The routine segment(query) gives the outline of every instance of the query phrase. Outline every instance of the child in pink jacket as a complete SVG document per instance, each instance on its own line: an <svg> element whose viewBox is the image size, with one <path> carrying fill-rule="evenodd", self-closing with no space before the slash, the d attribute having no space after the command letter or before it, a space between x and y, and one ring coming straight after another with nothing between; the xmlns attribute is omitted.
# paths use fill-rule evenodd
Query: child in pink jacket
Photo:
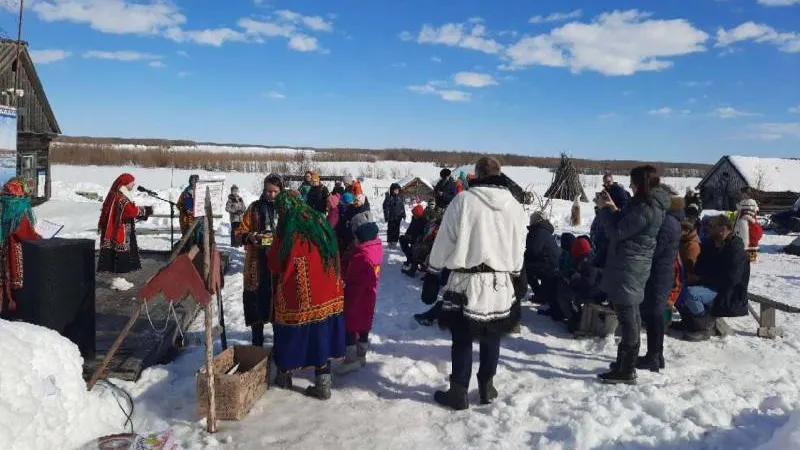
<svg viewBox="0 0 800 450"><path fill-rule="evenodd" d="M368 222L359 226L355 231L356 239L352 255L344 276L344 306L346 337L346 355L344 361L337 371L338 374L346 374L357 370L366 364L366 356L368 349L368 335L372 326L378 291L378 285L383 257L383 244L378 235L378 226L373 222Z"/></svg>

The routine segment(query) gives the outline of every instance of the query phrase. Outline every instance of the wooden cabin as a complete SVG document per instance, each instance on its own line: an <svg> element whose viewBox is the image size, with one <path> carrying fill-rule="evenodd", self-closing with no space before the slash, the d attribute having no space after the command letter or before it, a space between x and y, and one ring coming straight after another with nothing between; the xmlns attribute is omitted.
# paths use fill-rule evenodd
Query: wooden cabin
<svg viewBox="0 0 800 450"><path fill-rule="evenodd" d="M708 209L728 211L735 210L742 187L748 187L753 190L762 212L766 213L789 209L800 194L800 159L784 158L766 158L742 156L723 156L706 174L698 185L704 208Z"/></svg>
<svg viewBox="0 0 800 450"><path fill-rule="evenodd" d="M419 198L420 201L427 201L432 200L435 196L434 188L432 184L425 180L419 177L409 177L397 182L401 188L401 196L408 199L408 198L413 199Z"/></svg>
<svg viewBox="0 0 800 450"><path fill-rule="evenodd" d="M16 40L0 39L0 92L13 92L15 85L14 76L18 67L20 76L17 88L24 94L18 98L18 105L13 105L13 96L9 95L0 96L0 103L11 106L17 106L17 162L16 166L17 176L24 178L30 184L33 205L41 204L50 198L51 192L50 143L61 131L28 51L27 45L24 41L20 52ZM16 61L19 53L19 65Z"/></svg>

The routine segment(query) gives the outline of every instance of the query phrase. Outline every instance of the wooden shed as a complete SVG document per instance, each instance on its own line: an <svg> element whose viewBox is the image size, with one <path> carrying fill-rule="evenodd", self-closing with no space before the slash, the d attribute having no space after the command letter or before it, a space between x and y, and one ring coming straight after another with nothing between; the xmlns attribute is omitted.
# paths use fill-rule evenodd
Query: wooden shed
<svg viewBox="0 0 800 450"><path fill-rule="evenodd" d="M33 205L42 203L51 197L50 143L61 131L27 48L27 43L23 42L20 52L16 40L0 39L0 92L12 92L15 87L15 72L19 69L18 89L22 91L22 96L17 98L17 104L13 105L13 95L0 96L0 102L10 106L17 106L17 176L24 178L30 185Z"/></svg>
<svg viewBox="0 0 800 450"><path fill-rule="evenodd" d="M422 201L428 201L434 198L435 194L433 185L419 177L409 177L397 182L401 187L401 195L406 198L418 198Z"/></svg>
<svg viewBox="0 0 800 450"><path fill-rule="evenodd" d="M772 212L790 208L800 194L800 159L784 158L766 158L742 156L723 156L705 175L698 186L705 209L724 210L734 210L739 199L740 190L745 187L753 189L762 212Z"/></svg>

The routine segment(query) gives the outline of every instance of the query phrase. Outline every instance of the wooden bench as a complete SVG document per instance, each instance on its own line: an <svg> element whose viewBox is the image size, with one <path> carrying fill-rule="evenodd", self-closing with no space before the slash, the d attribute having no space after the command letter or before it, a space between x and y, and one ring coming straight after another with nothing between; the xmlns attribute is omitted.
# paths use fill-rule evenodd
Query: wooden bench
<svg viewBox="0 0 800 450"><path fill-rule="evenodd" d="M800 313L800 308L796 307L780 302L772 300L758 294L748 293L748 297L749 301L760 304L760 313L757 313L751 305L748 306L749 311L758 323L757 336L772 339L783 336L783 331L776 323L776 311L781 311L794 314Z"/></svg>

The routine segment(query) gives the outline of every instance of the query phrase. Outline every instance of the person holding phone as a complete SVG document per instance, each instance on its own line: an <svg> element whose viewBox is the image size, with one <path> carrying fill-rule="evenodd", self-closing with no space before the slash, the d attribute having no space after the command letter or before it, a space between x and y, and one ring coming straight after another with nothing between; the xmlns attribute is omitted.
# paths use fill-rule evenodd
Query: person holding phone
<svg viewBox="0 0 800 450"><path fill-rule="evenodd" d="M244 243L245 251L243 306L245 320L245 324L251 328L252 345L257 346L263 346L264 340L264 324L271 322L272 302L272 274L269 269L267 261L267 255L271 247L278 219L275 199L283 190L283 182L278 174L270 174L264 180L263 191L259 199L252 203L243 214L241 223L235 233L238 240Z"/></svg>

